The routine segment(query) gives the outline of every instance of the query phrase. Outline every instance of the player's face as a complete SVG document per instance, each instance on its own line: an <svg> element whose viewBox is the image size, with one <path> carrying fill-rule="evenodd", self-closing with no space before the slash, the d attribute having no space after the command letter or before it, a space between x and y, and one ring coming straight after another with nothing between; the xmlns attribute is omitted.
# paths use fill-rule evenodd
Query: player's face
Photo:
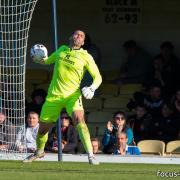
<svg viewBox="0 0 180 180"><path fill-rule="evenodd" d="M38 115L36 114L29 114L28 119L27 117L28 126L31 127L36 127L37 123L38 125L39 118L38 120Z"/></svg>
<svg viewBox="0 0 180 180"><path fill-rule="evenodd" d="M77 32L76 30L72 36L72 39L74 46L78 47L82 47L80 46L84 45L85 35L83 31L77 30Z"/></svg>

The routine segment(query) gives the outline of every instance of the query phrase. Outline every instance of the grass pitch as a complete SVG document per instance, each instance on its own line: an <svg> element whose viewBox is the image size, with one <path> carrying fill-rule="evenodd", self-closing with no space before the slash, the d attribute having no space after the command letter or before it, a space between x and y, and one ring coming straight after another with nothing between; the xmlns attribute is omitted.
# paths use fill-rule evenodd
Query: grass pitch
<svg viewBox="0 0 180 180"><path fill-rule="evenodd" d="M168 165L146 164L112 164L102 163L97 166L90 165L87 163L81 163L59 162L55 162L39 161L31 163L24 163L20 161L0 161L0 179L5 180L63 180L139 180L143 180L162 179L162 177L157 177L158 170L162 172L176 172L180 173L180 169L179 165ZM180 179L180 176L176 178L176 179Z"/></svg>

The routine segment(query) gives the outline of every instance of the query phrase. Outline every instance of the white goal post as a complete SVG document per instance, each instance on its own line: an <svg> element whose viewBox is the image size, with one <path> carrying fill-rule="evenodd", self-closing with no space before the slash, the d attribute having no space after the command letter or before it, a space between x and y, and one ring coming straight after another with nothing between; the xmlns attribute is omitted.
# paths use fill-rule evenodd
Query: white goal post
<svg viewBox="0 0 180 180"><path fill-rule="evenodd" d="M0 159L23 159L26 155L26 149L20 151L17 147L16 138L18 130L25 128L25 77L26 55L28 38L29 30L33 12L36 4L38 0L0 0ZM22 133L22 137L20 142L18 142L18 145L25 145L25 135L26 134Z"/></svg>

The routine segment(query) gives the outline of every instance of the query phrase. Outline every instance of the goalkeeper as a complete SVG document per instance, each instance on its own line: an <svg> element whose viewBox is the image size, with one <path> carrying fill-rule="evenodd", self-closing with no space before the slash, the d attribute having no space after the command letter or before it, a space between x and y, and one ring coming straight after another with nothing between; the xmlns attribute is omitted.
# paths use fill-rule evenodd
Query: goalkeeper
<svg viewBox="0 0 180 180"><path fill-rule="evenodd" d="M82 143L85 149L88 154L88 159L90 164L99 164L99 163L94 156L90 138L90 134L84 119L84 111L83 109L81 92L86 99L92 99L94 95L95 90L98 88L102 81L102 79L98 69L91 55L85 50L80 47L84 44L85 37L85 33L80 30L76 30L69 39L69 46L63 45L55 52L48 58L44 58L39 61L39 63L44 64L50 64L55 63L54 68L52 80L49 87L48 92L45 103L43 105L42 110L40 116L40 125L38 133L36 140L37 146L37 151L25 159L24 162L31 162L38 158L45 157L44 148L48 138L48 131L57 120L60 112L62 108L66 108L66 110L71 117L78 133ZM80 84L84 74L87 69L93 78L93 82L91 86L82 88L80 91Z"/></svg>

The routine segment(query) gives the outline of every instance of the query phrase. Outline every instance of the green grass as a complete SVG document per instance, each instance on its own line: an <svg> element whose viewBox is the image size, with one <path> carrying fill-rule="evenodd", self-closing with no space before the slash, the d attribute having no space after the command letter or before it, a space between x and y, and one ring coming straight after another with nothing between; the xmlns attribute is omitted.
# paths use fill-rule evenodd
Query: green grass
<svg viewBox="0 0 180 180"><path fill-rule="evenodd" d="M97 180L135 180L146 179L150 180L155 179L162 179L156 175L158 170L162 172L180 172L179 165L168 165L146 164L111 164L103 163L97 166L89 165L88 163L84 163L54 162L35 162L26 164L19 161L0 161L0 179L5 180L57 180L55 179L62 180L90 180L88 179Z"/></svg>

